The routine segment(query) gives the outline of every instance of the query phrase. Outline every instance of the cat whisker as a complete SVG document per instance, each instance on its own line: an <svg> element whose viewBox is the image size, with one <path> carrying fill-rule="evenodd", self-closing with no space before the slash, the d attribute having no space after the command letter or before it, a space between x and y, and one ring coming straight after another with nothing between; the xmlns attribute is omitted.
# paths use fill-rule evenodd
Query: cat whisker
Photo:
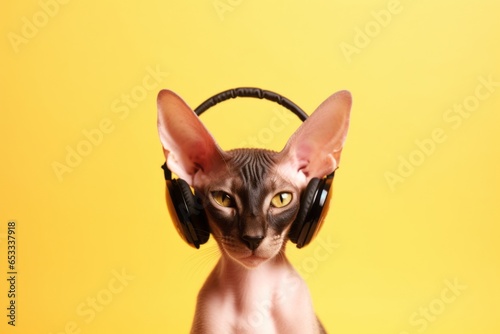
<svg viewBox="0 0 500 334"><path fill-rule="evenodd" d="M227 171L229 174L230 168L225 155L222 152L218 151L218 153L220 156L225 165Z"/></svg>
<svg viewBox="0 0 500 334"><path fill-rule="evenodd" d="M187 278L190 279L196 277L201 277L206 276L209 271L213 268L220 257L220 250L216 244L207 244L197 252L189 256L186 260L186 265L188 265L189 269L186 274Z"/></svg>
<svg viewBox="0 0 500 334"><path fill-rule="evenodd" d="M288 260L287 259L285 253L285 247L282 247L276 255L277 259L278 258L280 262Z"/></svg>

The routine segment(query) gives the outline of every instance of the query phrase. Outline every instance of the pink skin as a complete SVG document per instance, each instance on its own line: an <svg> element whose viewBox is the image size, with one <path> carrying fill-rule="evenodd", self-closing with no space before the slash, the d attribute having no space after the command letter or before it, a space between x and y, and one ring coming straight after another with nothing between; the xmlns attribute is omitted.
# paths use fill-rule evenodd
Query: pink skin
<svg viewBox="0 0 500 334"><path fill-rule="evenodd" d="M269 227L265 237L256 249L252 251L238 237L223 234L216 220L209 219L210 230L221 251L221 258L199 292L194 320L191 333L302 333L325 333L316 317L307 286L290 264L285 255L288 227L280 233ZM298 201L299 193L313 177L323 177L337 168L347 133L351 103L350 93L342 90L326 99L291 137L283 150L278 153L278 165L273 172L276 179L282 180L283 187L294 194L292 201ZM172 91L162 90L158 96L158 128L167 164L173 172L197 189L207 189L218 179L217 190L230 189L229 185L219 181L226 179L225 152L221 149L188 105ZM221 210L232 210L232 208L221 208ZM299 205L295 202L289 205Z"/></svg>

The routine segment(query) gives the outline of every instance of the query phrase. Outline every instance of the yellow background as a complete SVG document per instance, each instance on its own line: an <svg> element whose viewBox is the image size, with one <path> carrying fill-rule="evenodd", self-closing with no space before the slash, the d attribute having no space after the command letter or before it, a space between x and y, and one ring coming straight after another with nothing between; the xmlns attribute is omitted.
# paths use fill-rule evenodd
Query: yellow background
<svg viewBox="0 0 500 334"><path fill-rule="evenodd" d="M156 93L161 88L171 88L193 107L220 90L241 86L255 86L279 92L310 112L334 91L350 89L354 99L350 131L335 184L332 210L316 242L298 252L291 244L287 253L308 282L318 315L330 333L412 334L417 333L499 333L500 265L499 219L500 87L499 2L494 0L471 1L246 1L242 0L160 1L71 1L55 6L53 1L3 1L0 12L1 79L0 84L1 131L0 220L0 333L188 333L198 290L218 256L213 240L198 251L183 244L169 220L164 199L163 158L156 130ZM279 107L270 102L238 99L215 108L202 118L224 148L234 147L268 128ZM6 233L9 220L17 221L18 289L16 327L7 326ZM59 179L53 168L55 162L64 164L69 150L79 147L89 154ZM261 141L264 147L279 149L299 123L290 120L286 128ZM398 173L402 159L419 163L391 187L386 173ZM436 128L446 139L426 147L432 154L424 155L416 142L428 142ZM92 297L105 302L92 319L82 315ZM102 126L107 132L89 148L84 133ZM473 110L468 117L451 114L449 109L468 102ZM121 98L136 93L136 104L125 105ZM462 289L453 296L447 285L458 283ZM121 285L114 277L123 272L130 278ZM488 91L478 78L496 83ZM37 20L39 27L31 31L24 26ZM431 310L432 320L422 320L424 310ZM150 71L160 72L156 82L148 76ZM21 44L13 44L13 36L25 38ZM474 100L477 88L483 98Z"/></svg>

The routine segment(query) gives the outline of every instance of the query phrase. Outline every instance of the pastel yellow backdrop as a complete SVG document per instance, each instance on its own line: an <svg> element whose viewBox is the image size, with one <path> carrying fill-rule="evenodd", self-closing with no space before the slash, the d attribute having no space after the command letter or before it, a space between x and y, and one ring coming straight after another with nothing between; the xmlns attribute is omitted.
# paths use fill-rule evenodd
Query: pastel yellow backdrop
<svg viewBox="0 0 500 334"><path fill-rule="evenodd" d="M188 333L198 290L218 256L213 240L197 251L183 244L171 224L164 201L164 184L160 168L163 158L156 130L156 93L161 87L175 90L193 107L214 93L237 86L256 86L282 93L310 112L332 92L348 88L354 96L351 129L336 179L332 209L323 230L314 243L300 251L289 245L289 256L309 284L317 312L330 333L454 333L499 333L498 311L500 267L499 219L500 87L499 2L494 0L471 1L276 1L215 0L191 1L23 1L4 2L1 6L0 154L2 158L0 180L0 332L5 333ZM255 144L279 150L299 123L285 115L271 102L238 99L215 108L202 118L224 148ZM7 325L7 222L17 222L17 268L16 327Z"/></svg>

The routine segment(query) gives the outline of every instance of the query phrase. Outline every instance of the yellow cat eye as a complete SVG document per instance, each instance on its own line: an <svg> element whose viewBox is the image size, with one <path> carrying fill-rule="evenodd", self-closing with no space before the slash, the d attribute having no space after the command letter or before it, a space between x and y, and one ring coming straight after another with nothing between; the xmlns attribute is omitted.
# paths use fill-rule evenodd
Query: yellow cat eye
<svg viewBox="0 0 500 334"><path fill-rule="evenodd" d="M235 203L233 199L230 195L223 191L213 191L212 194L213 199L220 205L224 207L234 207L235 205Z"/></svg>
<svg viewBox="0 0 500 334"><path fill-rule="evenodd" d="M276 208L281 208L286 206L291 202L292 198L292 194L288 192L281 192L274 196L271 201L271 205Z"/></svg>

